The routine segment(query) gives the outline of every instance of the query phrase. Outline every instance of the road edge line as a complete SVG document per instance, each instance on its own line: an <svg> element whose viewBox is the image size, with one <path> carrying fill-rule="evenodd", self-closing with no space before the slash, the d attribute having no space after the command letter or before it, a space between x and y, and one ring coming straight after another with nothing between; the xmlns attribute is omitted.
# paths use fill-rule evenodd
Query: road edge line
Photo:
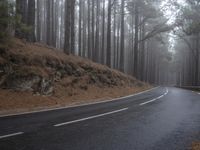
<svg viewBox="0 0 200 150"><path fill-rule="evenodd" d="M153 99L139 104L141 106L151 103L160 99L167 95L169 92L168 88L166 88L166 92L160 96Z"/></svg>
<svg viewBox="0 0 200 150"><path fill-rule="evenodd" d="M148 92L156 89L160 87L161 86L157 86L157 87L152 88L141 92L126 96L117 98L114 99L101 101L88 103L84 104L75 105L71 106L60 107L56 108L44 109L40 110L36 110L18 113L9 114L5 115L0 115L0 118L7 117L17 116L24 115L32 114L37 113L52 111L61 110L70 108L74 108L79 107L92 105L99 104L101 104L109 102L121 100L125 98L129 98L132 97Z"/></svg>
<svg viewBox="0 0 200 150"><path fill-rule="evenodd" d="M0 139L2 139L15 136L20 135L25 133L23 132L18 132L10 134L9 134L1 136L0 135Z"/></svg>

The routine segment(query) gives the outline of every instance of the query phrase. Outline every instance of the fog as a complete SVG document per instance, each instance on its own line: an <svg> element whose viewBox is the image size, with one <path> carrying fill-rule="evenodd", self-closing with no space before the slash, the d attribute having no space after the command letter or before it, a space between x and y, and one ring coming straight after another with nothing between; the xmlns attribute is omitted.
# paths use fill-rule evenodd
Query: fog
<svg viewBox="0 0 200 150"><path fill-rule="evenodd" d="M198 0L190 0L186 1L182 0L175 1L171 0L37 0L32 3L35 7L34 12L28 12L29 1L23 0L23 2L17 1L18 12L22 15L22 20L24 23L28 22L29 15L36 19L32 23L34 26L34 36L35 40L58 48L69 54L78 55L119 70L135 77L141 80L152 84L181 85L191 86L200 84L199 77L199 42L200 20L199 11L200 5Z"/></svg>

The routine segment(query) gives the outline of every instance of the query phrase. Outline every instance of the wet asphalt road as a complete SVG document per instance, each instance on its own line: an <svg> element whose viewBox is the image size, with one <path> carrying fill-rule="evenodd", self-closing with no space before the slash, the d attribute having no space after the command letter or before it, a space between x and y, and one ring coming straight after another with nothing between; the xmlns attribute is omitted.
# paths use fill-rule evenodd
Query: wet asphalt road
<svg viewBox="0 0 200 150"><path fill-rule="evenodd" d="M188 149L193 141L200 140L200 95L191 91L175 88L170 88L160 87L150 91L137 95L121 99L116 101L71 108L38 113L4 117L0 117L0 150L181 150Z"/></svg>

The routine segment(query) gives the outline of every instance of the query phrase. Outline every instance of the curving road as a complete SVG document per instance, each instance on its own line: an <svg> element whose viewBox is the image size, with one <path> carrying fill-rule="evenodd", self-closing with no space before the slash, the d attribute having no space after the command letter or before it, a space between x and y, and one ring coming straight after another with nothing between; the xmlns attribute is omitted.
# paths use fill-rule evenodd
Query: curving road
<svg viewBox="0 0 200 150"><path fill-rule="evenodd" d="M82 106L34 113L0 117L0 150L181 150L188 149L193 141L200 140L200 95L197 93L181 89L169 87L160 87L146 92L112 101L96 104Z"/></svg>

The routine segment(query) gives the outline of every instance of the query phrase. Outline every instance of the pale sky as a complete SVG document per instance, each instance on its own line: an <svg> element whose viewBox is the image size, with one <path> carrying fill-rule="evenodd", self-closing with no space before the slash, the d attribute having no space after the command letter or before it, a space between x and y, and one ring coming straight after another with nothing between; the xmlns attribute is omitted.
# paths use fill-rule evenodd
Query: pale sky
<svg viewBox="0 0 200 150"><path fill-rule="evenodd" d="M170 25L174 23L176 18L176 13L177 15L178 11L174 6L170 5L170 1L174 2L173 1L173 0L163 0L161 7L163 12L164 12L165 17L169 19L168 24ZM174 39L172 35L174 34L171 31L169 34L169 41L170 45L169 47L169 51L174 52L175 39ZM177 2L182 5L184 5L185 4L185 0L175 0Z"/></svg>
<svg viewBox="0 0 200 150"><path fill-rule="evenodd" d="M162 5L161 3L161 8L163 8L164 15L169 19L168 23L171 24L173 24L175 20L176 16L176 15L178 12L176 8L174 6L170 5L170 1L174 2L173 1L173 0L163 0ZM184 5L185 4L185 0L175 0L177 2L182 5Z"/></svg>

